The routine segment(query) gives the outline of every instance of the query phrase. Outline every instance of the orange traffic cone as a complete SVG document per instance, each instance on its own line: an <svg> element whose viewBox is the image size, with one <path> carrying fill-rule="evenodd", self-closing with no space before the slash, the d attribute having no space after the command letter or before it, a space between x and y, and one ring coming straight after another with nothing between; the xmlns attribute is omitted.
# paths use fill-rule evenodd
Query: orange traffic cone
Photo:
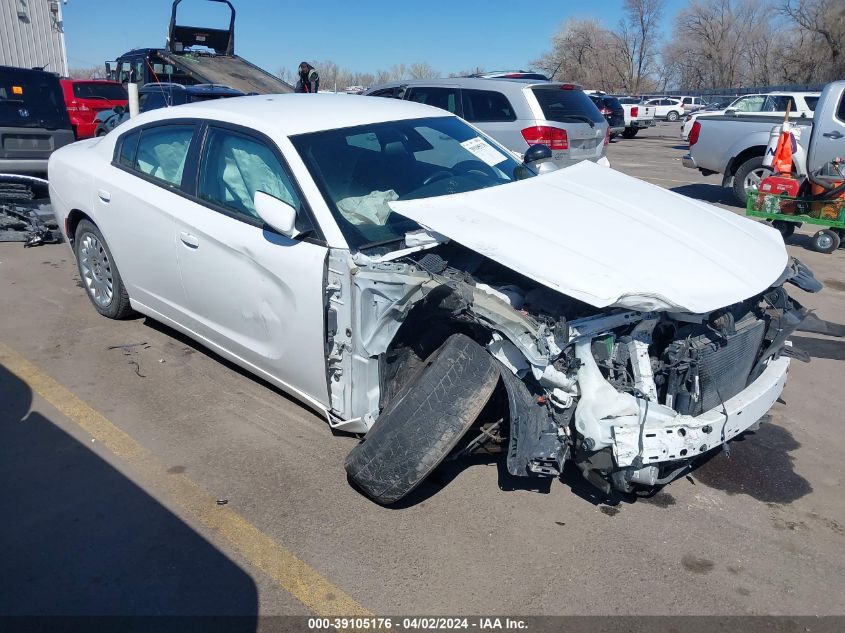
<svg viewBox="0 0 845 633"><path fill-rule="evenodd" d="M794 138L791 132L784 130L780 136L773 160L773 166L775 173L782 174L791 174L793 162L792 158L794 147Z"/></svg>

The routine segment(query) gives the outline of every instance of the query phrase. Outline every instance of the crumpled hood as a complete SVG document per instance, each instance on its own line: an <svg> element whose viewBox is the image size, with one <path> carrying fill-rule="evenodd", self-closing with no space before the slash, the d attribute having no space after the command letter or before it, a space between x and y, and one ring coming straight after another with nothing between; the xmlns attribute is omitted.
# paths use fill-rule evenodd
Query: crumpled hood
<svg viewBox="0 0 845 633"><path fill-rule="evenodd" d="M615 306L639 310L665 310L705 313L739 302L764 291L779 278L789 260L781 235L772 228L720 208L694 200L586 161L552 173L497 187L433 198L390 202L391 209L552 289L599 308Z"/></svg>

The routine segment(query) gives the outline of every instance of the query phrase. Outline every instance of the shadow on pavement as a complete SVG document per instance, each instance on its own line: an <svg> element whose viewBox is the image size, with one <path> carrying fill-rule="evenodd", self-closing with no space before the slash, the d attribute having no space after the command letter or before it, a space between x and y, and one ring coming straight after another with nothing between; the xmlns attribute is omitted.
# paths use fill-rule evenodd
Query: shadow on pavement
<svg viewBox="0 0 845 633"><path fill-rule="evenodd" d="M228 630L256 631L257 588L247 573L184 522L97 455L39 413L30 411L34 397L28 385L0 364L0 482L0 505L3 509L0 542L4 545L0 565L0 615L127 616L166 615L242 616L227 622Z"/></svg>
<svg viewBox="0 0 845 633"><path fill-rule="evenodd" d="M790 338L798 349L807 352L812 358L823 358L842 361L845 360L845 342L841 339L825 339L797 336L793 335Z"/></svg>
<svg viewBox="0 0 845 633"><path fill-rule="evenodd" d="M707 202L723 204L738 209L742 209L735 199L731 189L718 184L700 183L694 183L670 188L671 191L696 199Z"/></svg>

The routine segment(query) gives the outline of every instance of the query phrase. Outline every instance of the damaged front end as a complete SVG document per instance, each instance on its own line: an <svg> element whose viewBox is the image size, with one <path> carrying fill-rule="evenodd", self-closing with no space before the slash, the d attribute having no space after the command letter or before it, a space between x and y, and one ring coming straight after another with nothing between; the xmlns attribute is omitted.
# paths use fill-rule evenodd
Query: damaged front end
<svg viewBox="0 0 845 633"><path fill-rule="evenodd" d="M378 256L332 251L327 272L327 370L332 405L331 426L365 434L386 407L409 384L426 360L450 334L462 333L483 346L497 361L506 394L507 470L516 477L559 477L567 460L572 460L590 482L606 493L664 484L686 471L695 458L753 427L775 402L784 388L790 357L797 355L787 340L807 313L785 290L785 282L812 292L821 287L801 262L792 259L783 275L767 290L744 301L704 314L692 314L661 302L660 297L628 297L611 306L599 309L556 291L455 243L431 243Z"/></svg>

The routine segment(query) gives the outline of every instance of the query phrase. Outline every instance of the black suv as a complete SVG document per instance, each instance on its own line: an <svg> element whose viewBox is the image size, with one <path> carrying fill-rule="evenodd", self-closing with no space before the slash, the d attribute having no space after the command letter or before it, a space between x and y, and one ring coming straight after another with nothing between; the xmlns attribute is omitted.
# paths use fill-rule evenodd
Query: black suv
<svg viewBox="0 0 845 633"><path fill-rule="evenodd" d="M607 121L610 127L610 137L612 138L622 133L625 128L624 113L624 109L617 98L603 95L588 95Z"/></svg>
<svg viewBox="0 0 845 633"><path fill-rule="evenodd" d="M185 85L174 83L148 83L139 89L139 109L141 113L159 108L216 99L243 96L245 93L227 86L212 84ZM103 136L129 118L129 112L119 106L112 110L107 110L98 114L97 121L96 136Z"/></svg>
<svg viewBox="0 0 845 633"><path fill-rule="evenodd" d="M0 66L0 172L11 173L46 173L49 156L55 149L74 142L75 138L66 108L58 76L52 73L4 66Z"/></svg>

